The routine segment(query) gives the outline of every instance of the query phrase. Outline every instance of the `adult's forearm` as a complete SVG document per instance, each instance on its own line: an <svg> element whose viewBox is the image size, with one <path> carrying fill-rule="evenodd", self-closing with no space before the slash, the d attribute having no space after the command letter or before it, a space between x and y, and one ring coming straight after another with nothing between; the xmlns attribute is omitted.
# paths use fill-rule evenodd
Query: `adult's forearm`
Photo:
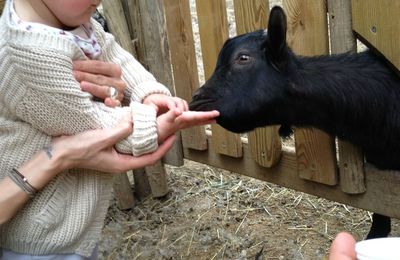
<svg viewBox="0 0 400 260"><path fill-rule="evenodd" d="M40 151L30 160L18 168L22 175L27 178L29 184L38 190L42 189L45 186L57 175L60 166L59 159L54 157L50 159L45 151ZM21 189L11 178L7 176L0 183L0 225L8 221L28 202L29 198L28 194Z"/></svg>

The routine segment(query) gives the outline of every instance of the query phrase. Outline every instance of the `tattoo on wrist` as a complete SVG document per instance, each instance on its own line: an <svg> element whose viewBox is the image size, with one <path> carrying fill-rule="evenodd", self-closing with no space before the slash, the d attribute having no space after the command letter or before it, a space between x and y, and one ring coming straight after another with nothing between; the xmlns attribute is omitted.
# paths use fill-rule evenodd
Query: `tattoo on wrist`
<svg viewBox="0 0 400 260"><path fill-rule="evenodd" d="M53 155L53 148L50 144L49 146L45 146L43 149L47 155L49 159L52 159Z"/></svg>

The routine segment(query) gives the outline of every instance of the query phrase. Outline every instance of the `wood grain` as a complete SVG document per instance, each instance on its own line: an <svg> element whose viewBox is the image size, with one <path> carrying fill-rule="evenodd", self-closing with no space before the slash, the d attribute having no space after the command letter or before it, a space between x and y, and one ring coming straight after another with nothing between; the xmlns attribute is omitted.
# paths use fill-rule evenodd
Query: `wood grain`
<svg viewBox="0 0 400 260"><path fill-rule="evenodd" d="M308 56L328 54L329 50L327 19L327 13L325 1L321 0L284 0L283 5L287 15L288 23L288 31L287 36L288 44L296 54ZM295 140L298 163L298 175L302 178L329 185L333 185L337 184L337 169L334 139L322 131L315 129L296 129L295 134Z"/></svg>
<svg viewBox="0 0 400 260"><path fill-rule="evenodd" d="M226 4L225 0L196 0L196 5L198 18L201 46L203 59L205 78L208 79L212 74L215 68L219 52L225 41L229 38L228 29L226 8ZM240 138L240 135L228 132L218 125L212 125L212 133L214 141L213 144L219 153L233 157L242 157L242 146Z"/></svg>
<svg viewBox="0 0 400 260"><path fill-rule="evenodd" d="M278 126L271 126L273 127L258 128L248 134L248 140L251 152L255 161L262 166L267 167L271 167L279 162L281 154L281 140L278 131ZM234 0L234 7L236 23L236 29L238 35L257 30L267 28L269 11L269 1L265 0Z"/></svg>
<svg viewBox="0 0 400 260"><path fill-rule="evenodd" d="M334 54L350 52L357 52L357 46L355 36L352 30L351 2L347 0L328 0L328 6L330 30L331 53ZM338 140L339 167L340 183L341 189L345 192L351 194L358 194L366 191L364 165L364 156L360 149L349 143L344 141Z"/></svg>
<svg viewBox="0 0 400 260"><path fill-rule="evenodd" d="M374 48L384 55L399 71L400 69L400 38L398 34L400 30L400 24L397 19L400 15L400 1L396 0L384 0L380 1L370 0L351 0L352 8L353 28L357 33L364 43Z"/></svg>
<svg viewBox="0 0 400 260"><path fill-rule="evenodd" d="M199 86L199 76L198 74L195 49L190 9L189 0L164 0L168 34L168 38L170 49L176 93L180 97L190 102L194 92ZM182 131L182 136L183 146L194 149L201 150L207 149L207 140L204 127L194 127Z"/></svg>

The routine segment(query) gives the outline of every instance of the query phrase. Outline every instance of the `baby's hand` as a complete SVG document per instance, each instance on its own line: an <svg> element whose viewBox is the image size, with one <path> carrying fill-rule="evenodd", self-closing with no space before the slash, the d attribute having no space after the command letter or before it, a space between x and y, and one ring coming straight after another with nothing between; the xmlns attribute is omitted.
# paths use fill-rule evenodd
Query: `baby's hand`
<svg viewBox="0 0 400 260"><path fill-rule="evenodd" d="M182 129L189 128L194 126L215 123L215 118L219 116L219 112L215 110L206 112L192 111L187 111L177 114L171 110L157 117L158 139L159 143L162 143L165 139L174 134L178 131Z"/></svg>
<svg viewBox="0 0 400 260"><path fill-rule="evenodd" d="M174 97L168 96L164 94L152 94L148 96L143 100L143 104L149 105L155 108L157 112L158 115L160 115L172 110L175 111L176 114L180 114L185 111L188 111L188 105L186 101L178 97Z"/></svg>

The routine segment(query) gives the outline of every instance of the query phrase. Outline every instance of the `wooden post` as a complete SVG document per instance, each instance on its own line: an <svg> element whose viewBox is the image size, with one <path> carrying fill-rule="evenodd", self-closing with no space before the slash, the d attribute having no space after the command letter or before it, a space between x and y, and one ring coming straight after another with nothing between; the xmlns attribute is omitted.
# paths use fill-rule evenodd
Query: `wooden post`
<svg viewBox="0 0 400 260"><path fill-rule="evenodd" d="M156 198L163 197L168 193L167 175L165 169L160 161L155 164L156 165L145 167L146 172L149 185L150 185L151 189L152 196Z"/></svg>
<svg viewBox="0 0 400 260"><path fill-rule="evenodd" d="M143 37L141 39L144 43L145 53L143 62L146 64L149 70L155 77L158 81L167 86L173 95L175 94L174 84L170 56L170 52L168 43L164 7L162 0L139 0L139 8L141 20L141 33ZM183 166L183 157L182 142L180 133L177 133L177 140L172 149L168 152L164 158L164 162L176 166Z"/></svg>
<svg viewBox="0 0 400 260"><path fill-rule="evenodd" d="M284 0L283 5L287 15L288 21L288 33L287 37L289 45L293 50L297 54L310 56L315 55L327 54L329 50L327 26L327 15L326 4L324 0ZM299 175L302 178L330 185L337 185L337 171L334 139L327 134L319 130L315 129L306 130L304 129L295 129L295 136L296 150Z"/></svg>
<svg viewBox="0 0 400 260"><path fill-rule="evenodd" d="M168 39L170 48L176 92L177 96L183 98L189 102L194 92L199 86L199 80L197 68L196 57L191 17L189 0L164 0L166 18L168 33ZM199 150L203 150L207 149L207 140L204 127L194 127L182 131L183 146L186 147Z"/></svg>
<svg viewBox="0 0 400 260"><path fill-rule="evenodd" d="M0 0L0 15L1 15L5 4L5 0Z"/></svg>
<svg viewBox="0 0 400 260"><path fill-rule="evenodd" d="M279 126L270 126L272 127L259 128L253 131L248 134L249 147L255 161L262 166L267 167L271 167L278 163L281 155L281 140L278 131ZM236 22L236 29L238 35L260 29L266 29L268 20L269 10L269 1L265 0L234 0L234 6Z"/></svg>
<svg viewBox="0 0 400 260"><path fill-rule="evenodd" d="M143 200L152 194L150 185L147 176L145 169L136 169L138 170L133 170L134 184L135 184L134 188L135 192L135 197L140 200Z"/></svg>
<svg viewBox="0 0 400 260"><path fill-rule="evenodd" d="M129 52L133 53L133 47L131 43L128 30L126 21L123 14L123 9L119 0L105 0L103 2L104 14L111 33L115 36L116 39L123 48ZM126 173L122 173L114 176L113 181L113 186L117 202L117 206L121 209L131 209L134 205L134 197L129 180Z"/></svg>
<svg viewBox="0 0 400 260"><path fill-rule="evenodd" d="M330 30L331 50L332 54L335 54L349 52L357 52L357 47L356 40L352 30L351 3L349 0L328 0L328 6ZM343 192L350 194L357 194L365 192L366 190L364 174L364 158L360 149L349 143L344 141L338 140L339 153L340 185Z"/></svg>
<svg viewBox="0 0 400 260"><path fill-rule="evenodd" d="M147 66L149 70L160 82L169 87L172 93L174 93L171 66L169 55L168 43L166 35L166 28L163 5L161 0L138 0L138 10L134 11L139 12L141 29L138 32L141 36L137 38L141 41L138 46L145 48L139 51L143 53L143 58L142 62ZM159 162L154 165L145 168L146 170L147 176L152 192L153 197L163 197L168 193L167 178L165 170L161 162ZM183 158L180 137L178 134L178 140L169 153L170 156L166 156L166 162L173 165L179 166L183 165ZM179 155L174 158L178 153Z"/></svg>
<svg viewBox="0 0 400 260"><path fill-rule="evenodd" d="M215 68L219 52L225 42L229 37L227 20L226 5L225 0L196 0L196 4L201 42L205 78L208 79L212 74ZM218 125L212 125L212 134L213 144L219 153L233 157L242 157L242 145L240 135L228 132Z"/></svg>
<svg viewBox="0 0 400 260"><path fill-rule="evenodd" d="M105 17L110 31L115 37L117 41L121 46L123 48L129 52L133 55L135 53L132 42L131 43L130 35L127 23L125 18L122 3L118 0L104 0L102 3Z"/></svg>
<svg viewBox="0 0 400 260"><path fill-rule="evenodd" d="M167 39L166 38L166 30L164 12L163 6L161 1L157 0L143 1L145 0L123 0L126 8L125 12L129 14L128 22L132 36L137 44L135 46L138 59L159 81L169 87L172 93L174 93L172 76ZM146 175L142 174L135 174L135 180L139 184L147 183L150 185L153 197L160 197L164 196L168 193L167 178L164 167L160 161L154 165L149 167L145 167ZM170 153L177 156L167 157L165 162L178 166L183 165L183 156L181 150L181 142L178 140ZM140 187L139 190L147 190L147 187ZM148 179L140 179L145 177Z"/></svg>

